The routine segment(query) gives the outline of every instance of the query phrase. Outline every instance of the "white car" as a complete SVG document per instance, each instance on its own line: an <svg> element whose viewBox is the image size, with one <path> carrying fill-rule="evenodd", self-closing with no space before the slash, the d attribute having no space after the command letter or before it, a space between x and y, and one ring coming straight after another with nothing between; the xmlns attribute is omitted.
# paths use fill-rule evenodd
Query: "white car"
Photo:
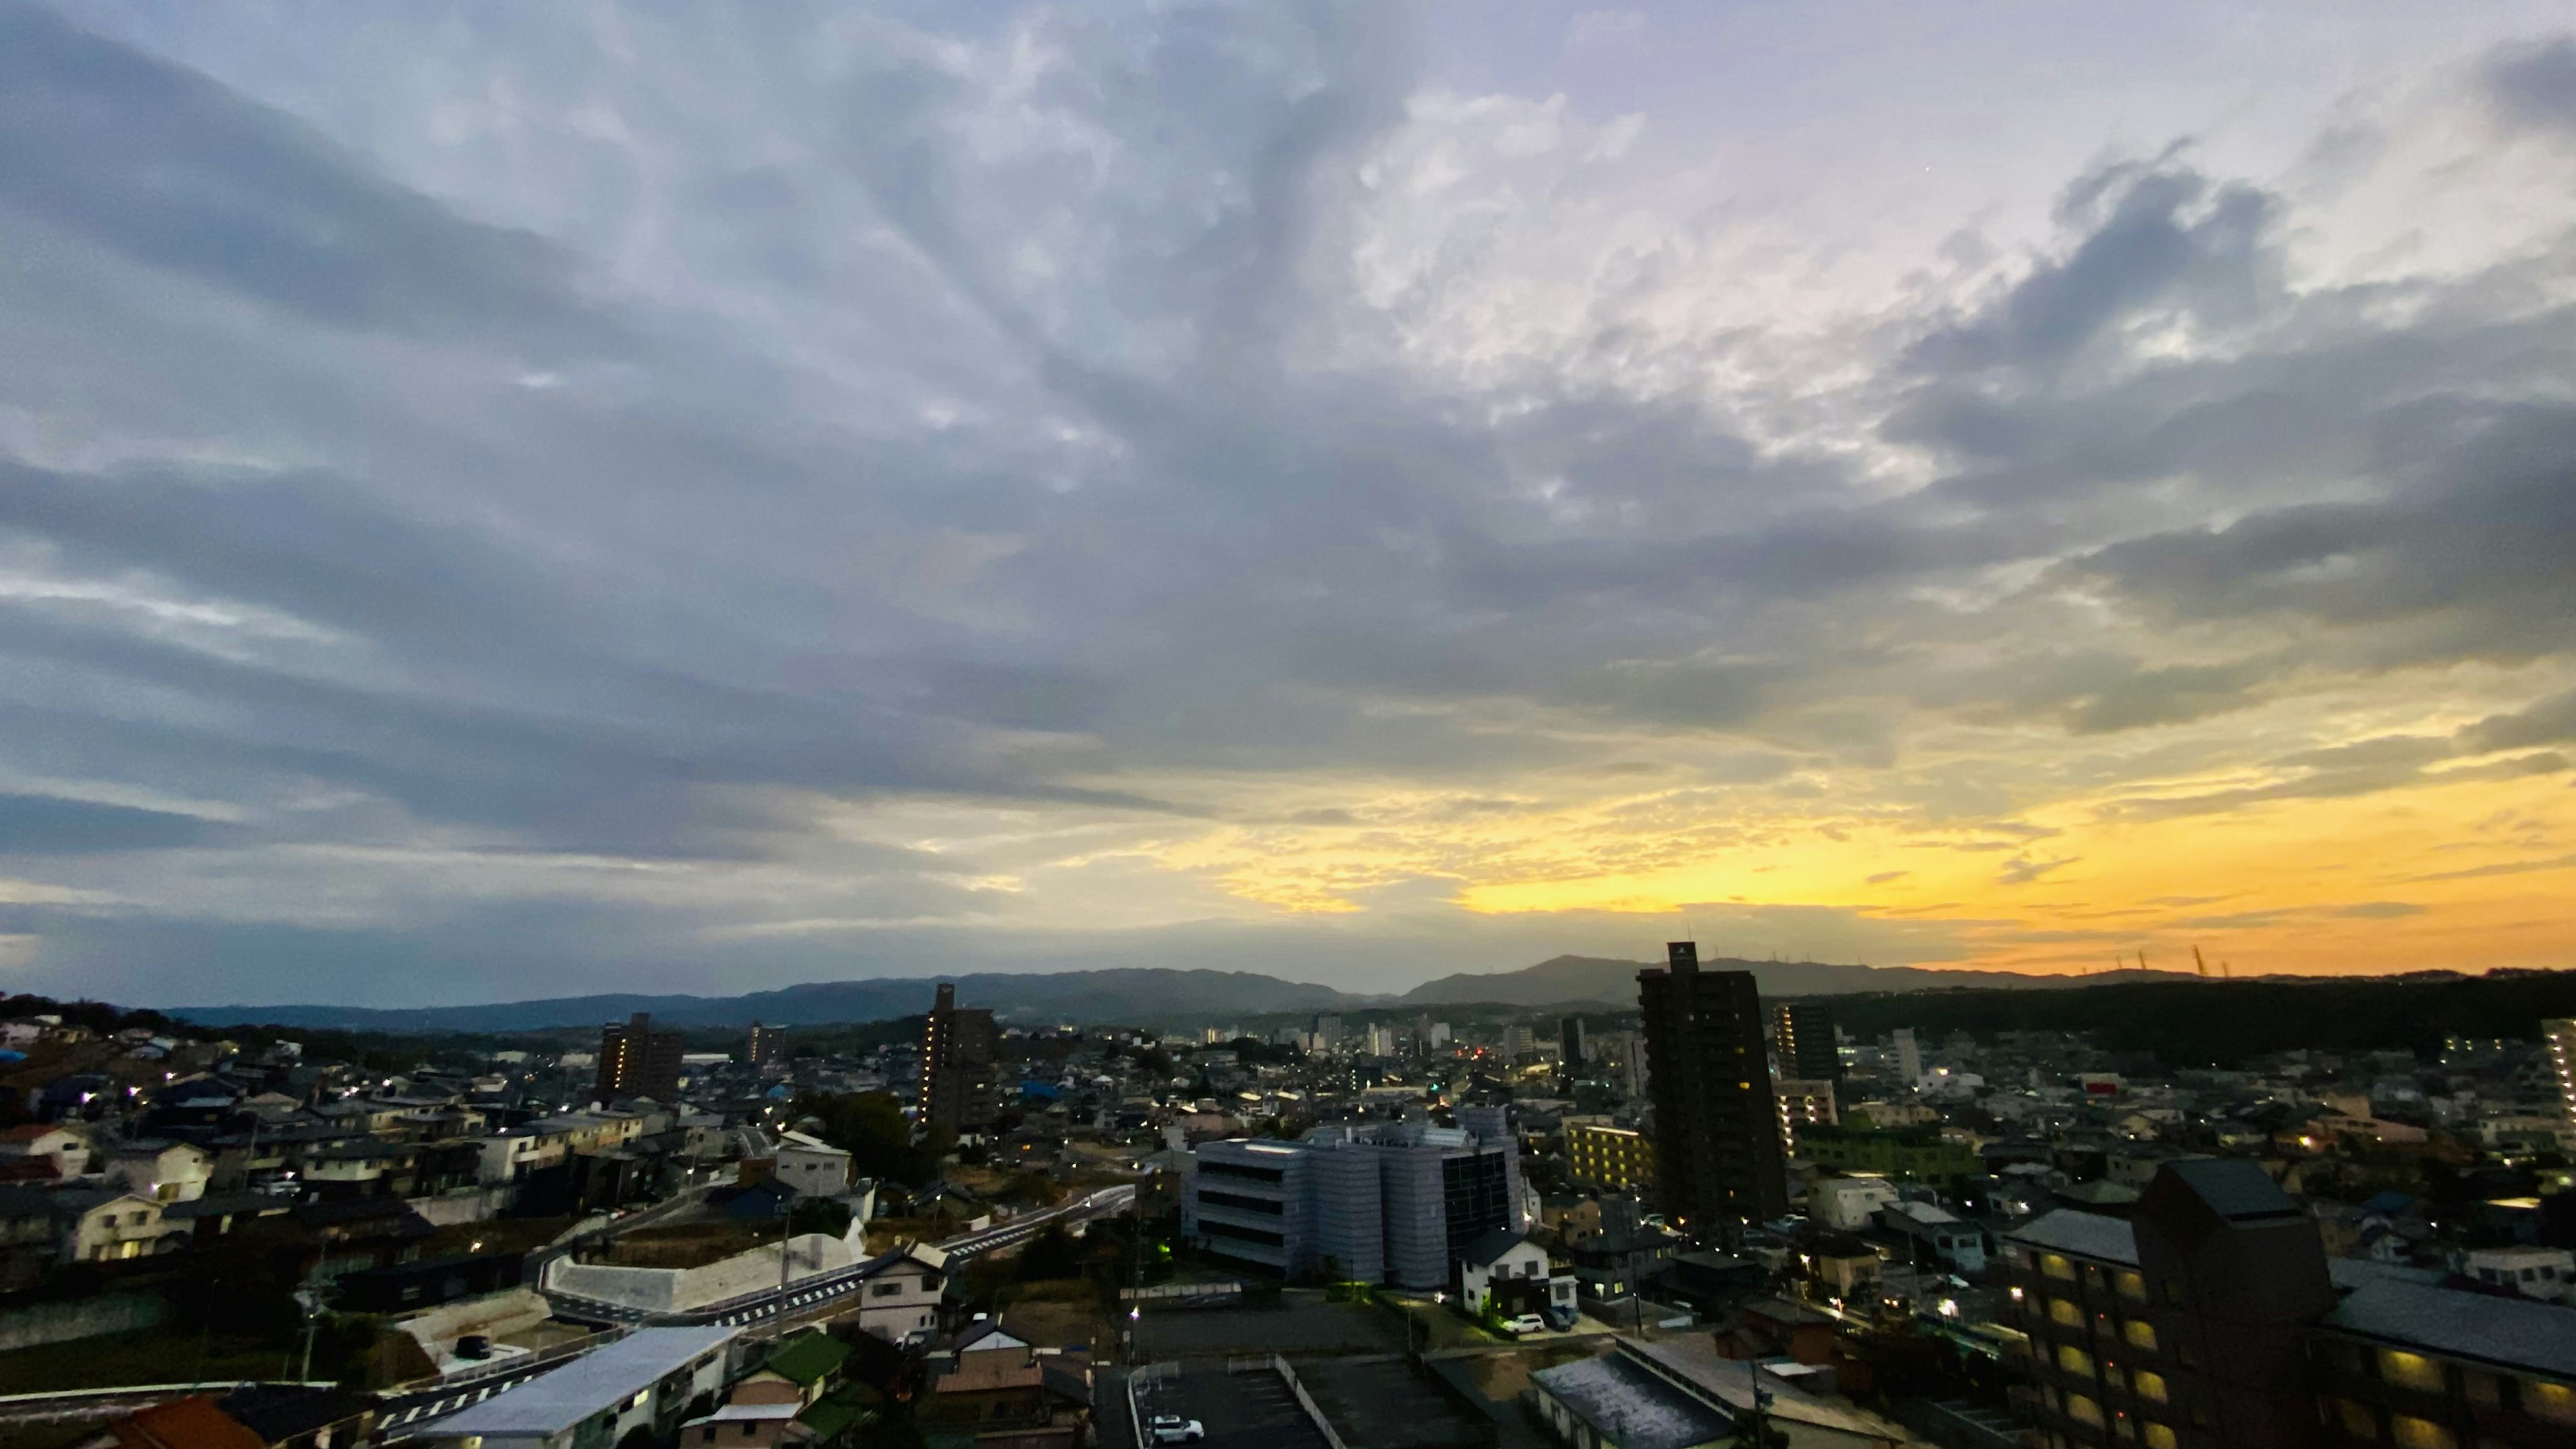
<svg viewBox="0 0 2576 1449"><path fill-rule="evenodd" d="M1543 1318L1535 1313L1525 1313L1506 1321L1504 1326L1515 1338L1545 1331L1547 1326Z"/></svg>
<svg viewBox="0 0 2576 1449"><path fill-rule="evenodd" d="M1197 1443L1204 1439L1204 1429L1200 1421L1184 1419L1176 1415L1162 1414L1150 1417L1147 1426L1147 1437L1150 1444L1163 1445Z"/></svg>

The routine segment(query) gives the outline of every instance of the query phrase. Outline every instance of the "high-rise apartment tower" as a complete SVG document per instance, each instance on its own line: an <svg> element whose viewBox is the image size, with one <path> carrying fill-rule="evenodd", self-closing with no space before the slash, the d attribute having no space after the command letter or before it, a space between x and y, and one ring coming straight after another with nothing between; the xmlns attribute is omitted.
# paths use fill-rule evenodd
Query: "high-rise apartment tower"
<svg viewBox="0 0 2576 1449"><path fill-rule="evenodd" d="M1830 1008L1818 1002L1781 1002L1773 1005L1771 1017L1772 1040L1781 1072L1786 1077L1808 1081L1840 1081L1842 1074L1834 1017Z"/></svg>
<svg viewBox="0 0 2576 1449"><path fill-rule="evenodd" d="M680 1032L652 1030L650 1014L638 1012L625 1023L609 1023L603 1027L597 1062L596 1092L601 1099L645 1097L664 1103L677 1101L684 1048Z"/></svg>
<svg viewBox="0 0 2576 1449"><path fill-rule="evenodd" d="M1778 1109L1766 1060L1765 1019L1752 972L1701 970L1692 941L1668 945L1668 966L1639 973L1640 1003L1658 1150L1656 1196L1660 1209L1676 1227L1704 1237L1727 1238L1745 1224L1787 1215L1788 1197Z"/></svg>
<svg viewBox="0 0 2576 1449"><path fill-rule="evenodd" d="M924 1030L920 1054L919 1121L924 1130L945 1129L959 1137L983 1132L992 1125L995 1111L995 1061L998 1054L998 1033L991 1010L957 1008L953 983L940 983Z"/></svg>

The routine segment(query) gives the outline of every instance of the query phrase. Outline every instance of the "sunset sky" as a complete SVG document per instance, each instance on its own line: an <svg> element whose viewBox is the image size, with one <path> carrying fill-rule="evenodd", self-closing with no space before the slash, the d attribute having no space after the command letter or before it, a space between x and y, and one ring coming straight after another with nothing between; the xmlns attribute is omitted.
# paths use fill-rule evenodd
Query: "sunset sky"
<svg viewBox="0 0 2576 1449"><path fill-rule="evenodd" d="M103 1L0 9L0 983L146 1004L463 1002L625 989L730 993L816 979L1105 965L1223 966L1372 991L1573 953L1642 959L1687 934L1707 953L2060 972L2227 961L2236 974L2576 965L2576 38L2564 3L1556 5L483 4Z"/></svg>

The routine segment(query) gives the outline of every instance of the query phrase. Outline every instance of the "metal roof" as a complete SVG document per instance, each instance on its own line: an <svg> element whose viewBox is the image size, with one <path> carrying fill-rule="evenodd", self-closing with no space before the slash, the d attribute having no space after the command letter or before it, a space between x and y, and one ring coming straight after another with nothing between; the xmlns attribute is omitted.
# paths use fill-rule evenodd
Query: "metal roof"
<svg viewBox="0 0 2576 1449"><path fill-rule="evenodd" d="M424 1428L427 1436L542 1437L562 1432L656 1384L711 1350L720 1350L740 1332L730 1327L640 1328L622 1339Z"/></svg>
<svg viewBox="0 0 2576 1449"><path fill-rule="evenodd" d="M2576 1310L2523 1297L2474 1292L2384 1278L2354 1290L2323 1318L2322 1326L2442 1356L2463 1358L2566 1378L2576 1378Z"/></svg>
<svg viewBox="0 0 2576 1449"><path fill-rule="evenodd" d="M2127 1220L2071 1209L2058 1209L2004 1233L2007 1240L2079 1256L2134 1266L2139 1262L2134 1230Z"/></svg>

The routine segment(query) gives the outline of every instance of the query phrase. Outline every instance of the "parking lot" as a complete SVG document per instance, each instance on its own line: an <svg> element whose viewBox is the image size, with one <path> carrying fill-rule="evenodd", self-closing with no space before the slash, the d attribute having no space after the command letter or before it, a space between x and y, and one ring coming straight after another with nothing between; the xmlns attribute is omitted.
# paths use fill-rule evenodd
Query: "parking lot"
<svg viewBox="0 0 2576 1449"><path fill-rule="evenodd" d="M1372 1449L1465 1449L1485 1442L1486 1426L1442 1393L1434 1383L1402 1359L1371 1357L1311 1360L1298 1363L1296 1371L1321 1410L1347 1444Z"/></svg>
<svg viewBox="0 0 2576 1449"><path fill-rule="evenodd" d="M1165 1413L1199 1421L1205 1427L1207 1449L1330 1449L1325 1439L1295 1402L1284 1380L1268 1369L1231 1373L1220 1365L1166 1366L1157 1375L1140 1369L1135 1398L1143 1420Z"/></svg>
<svg viewBox="0 0 2576 1449"><path fill-rule="evenodd" d="M1383 1311L1364 1304L1326 1303L1320 1294L1289 1293L1277 1308L1163 1309L1147 1306L1138 1325L1141 1357L1156 1360L1276 1353L1293 1358L1301 1355L1402 1352L1405 1348L1403 1323Z"/></svg>

